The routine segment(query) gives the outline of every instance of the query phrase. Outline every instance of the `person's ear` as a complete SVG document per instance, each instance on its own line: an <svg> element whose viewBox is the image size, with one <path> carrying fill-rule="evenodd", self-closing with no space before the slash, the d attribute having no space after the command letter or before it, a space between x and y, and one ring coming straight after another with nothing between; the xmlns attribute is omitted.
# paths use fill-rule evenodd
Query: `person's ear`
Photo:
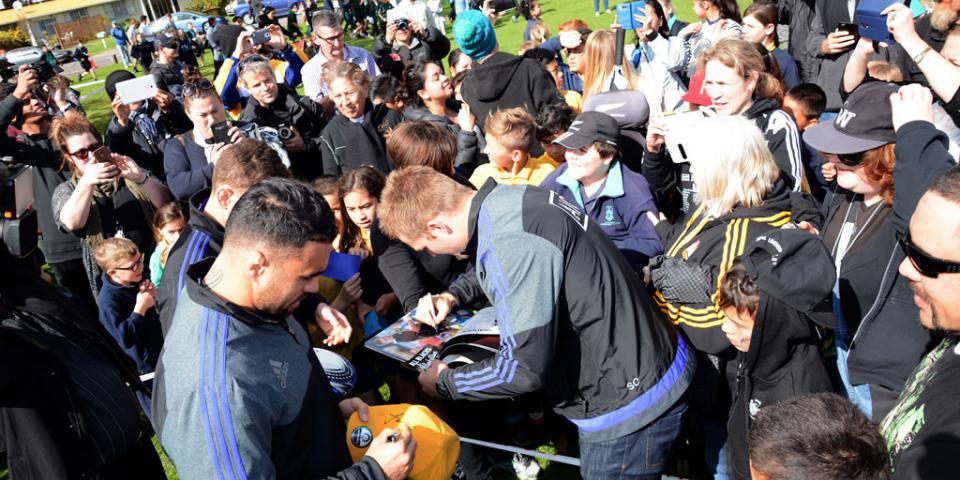
<svg viewBox="0 0 960 480"><path fill-rule="evenodd" d="M760 72L751 72L748 81L748 88L750 92L756 92L759 82L760 76Z"/></svg>
<svg viewBox="0 0 960 480"><path fill-rule="evenodd" d="M511 158L513 163L517 163L523 161L525 152L524 152L520 150L512 150L511 153Z"/></svg>
<svg viewBox="0 0 960 480"><path fill-rule="evenodd" d="M808 119L807 125L806 126L804 130L805 130L815 125L819 124L819 118L814 118L812 119Z"/></svg>
<svg viewBox="0 0 960 480"><path fill-rule="evenodd" d="M229 185L224 185L217 188L217 189L214 193L216 201L219 207L225 211L229 210L231 206L231 201L234 196L234 191Z"/></svg>
<svg viewBox="0 0 960 480"><path fill-rule="evenodd" d="M244 261L250 277L255 279L264 276L266 269L271 265L265 254L260 249L251 249L244 253Z"/></svg>
<svg viewBox="0 0 960 480"><path fill-rule="evenodd" d="M776 24L772 24L764 26L764 30L765 36L769 36L773 34L776 28Z"/></svg>
<svg viewBox="0 0 960 480"><path fill-rule="evenodd" d="M435 238L442 236L450 235L452 232L452 230L447 223L443 221L438 217L434 217L433 219L428 220L427 229L428 234Z"/></svg>

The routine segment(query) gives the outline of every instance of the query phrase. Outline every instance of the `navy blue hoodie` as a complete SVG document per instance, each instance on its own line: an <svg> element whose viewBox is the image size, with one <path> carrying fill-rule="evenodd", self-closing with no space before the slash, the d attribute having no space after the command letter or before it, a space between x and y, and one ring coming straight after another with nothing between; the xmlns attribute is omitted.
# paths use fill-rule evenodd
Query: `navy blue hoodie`
<svg viewBox="0 0 960 480"><path fill-rule="evenodd" d="M98 303L100 308L99 317L100 322L116 341L121 348L134 362L140 374L153 372L157 364L163 342L158 315L155 308L148 309L145 316L134 312L139 287L135 285L123 286L111 281L106 273L102 273L102 287L99 293Z"/></svg>

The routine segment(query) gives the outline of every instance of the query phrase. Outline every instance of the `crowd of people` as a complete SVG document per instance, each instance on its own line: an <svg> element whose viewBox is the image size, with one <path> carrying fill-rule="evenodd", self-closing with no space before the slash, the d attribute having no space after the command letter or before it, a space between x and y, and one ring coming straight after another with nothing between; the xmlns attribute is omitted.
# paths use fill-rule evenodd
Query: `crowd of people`
<svg viewBox="0 0 960 480"><path fill-rule="evenodd" d="M405 424L359 440L345 421L386 403L424 404L462 435L531 448L546 440L577 459L582 478L885 479L952 479L951 459L960 449L960 295L960 0L896 3L879 12L887 28L883 42L856 28L861 1L756 1L742 11L735 0L692 0L695 22L677 20L671 0L651 0L633 12L633 27L592 28L577 18L546 26L539 0L520 0L515 13L527 20L520 52L502 51L494 27L506 11L457 1L447 26L439 0L297 2L282 25L272 7L255 6L256 20L170 28L146 41L146 17L110 29L124 66L103 80L112 113L98 130L64 77L41 78L36 66L22 65L0 88L0 143L8 167L29 166L40 247L16 258L0 247L0 442L12 478L164 478L163 468L149 438L154 434L182 478L406 478L418 460L443 457L417 428ZM406 315L413 328L438 331L449 314L463 310L495 317L497 333L466 356L440 357L418 372L365 348L364 341ZM491 479L506 463L497 451L463 443L447 476ZM118 88L141 70L158 85L153 97L128 103ZM360 265L344 278L329 273L348 256ZM213 78L200 74L206 47L213 51ZM375 38L371 51L346 42L366 34ZM331 362L352 372L346 387Z"/></svg>

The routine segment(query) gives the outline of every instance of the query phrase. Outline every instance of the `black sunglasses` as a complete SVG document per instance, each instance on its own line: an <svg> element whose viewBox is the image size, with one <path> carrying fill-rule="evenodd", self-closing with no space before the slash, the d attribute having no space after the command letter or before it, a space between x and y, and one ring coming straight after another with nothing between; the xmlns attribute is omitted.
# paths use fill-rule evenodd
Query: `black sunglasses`
<svg viewBox="0 0 960 480"><path fill-rule="evenodd" d="M863 163L864 152L859 152L852 154L838 154L837 157L840 162L844 165L850 167L855 167Z"/></svg>
<svg viewBox="0 0 960 480"><path fill-rule="evenodd" d="M932 256L917 247L912 243L909 231L905 237L901 237L898 241L905 254L910 260L913 266L923 275L930 278L936 278L942 273L960 273L960 262L945 260Z"/></svg>
<svg viewBox="0 0 960 480"><path fill-rule="evenodd" d="M78 150L74 152L68 152L68 154L82 160L84 160L88 157L90 153L98 149L101 145L98 143L92 145Z"/></svg>
<svg viewBox="0 0 960 480"><path fill-rule="evenodd" d="M184 85L182 90L183 96L187 97L191 97L198 96L201 92L206 91L215 90L214 85L210 81L206 80L202 80L197 82L188 83Z"/></svg>

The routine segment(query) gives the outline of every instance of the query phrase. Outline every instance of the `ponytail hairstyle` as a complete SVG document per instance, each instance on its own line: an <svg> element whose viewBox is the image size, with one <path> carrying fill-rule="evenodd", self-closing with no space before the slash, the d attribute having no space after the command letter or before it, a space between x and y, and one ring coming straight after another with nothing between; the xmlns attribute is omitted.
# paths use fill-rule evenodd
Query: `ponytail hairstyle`
<svg viewBox="0 0 960 480"><path fill-rule="evenodd" d="M720 9L722 18L736 21L737 23L742 24L742 17L739 10L739 6L736 0L706 0L715 5Z"/></svg>
<svg viewBox="0 0 960 480"><path fill-rule="evenodd" d="M755 95L759 97L772 99L782 104L783 92L781 84L775 77L766 71L763 57L751 43L743 40L729 38L721 40L701 54L698 60L698 70L703 71L708 63L715 60L734 70L742 78L747 79L756 74L757 80Z"/></svg>
<svg viewBox="0 0 960 480"><path fill-rule="evenodd" d="M774 77L780 85L780 92L779 97L781 104L786 92L786 83L778 61L772 51L768 50L765 46L755 43L754 42L753 47L761 57L763 62L764 71Z"/></svg>
<svg viewBox="0 0 960 480"><path fill-rule="evenodd" d="M88 134L92 135L100 145L103 145L103 139L99 132L90 122L87 117L73 110L67 112L60 118L54 120L48 135L52 143L61 153L61 163L58 170L62 170L65 165L70 167L70 169L76 173L74 163L69 157L66 145L68 138Z"/></svg>
<svg viewBox="0 0 960 480"><path fill-rule="evenodd" d="M779 13L776 5L765 1L757 1L749 6L744 12L743 17L752 16L763 26L773 25L776 26L779 22ZM776 28L773 29L772 38L775 47L779 47L779 40Z"/></svg>
<svg viewBox="0 0 960 480"><path fill-rule="evenodd" d="M344 226L340 242L340 250L343 254L355 247L366 250L368 249L359 227L354 223L348 214L344 200L347 194L355 190L364 190L371 196L379 200L386 181L385 175L369 165L365 165L345 173L339 178L338 193L341 203L341 214Z"/></svg>

